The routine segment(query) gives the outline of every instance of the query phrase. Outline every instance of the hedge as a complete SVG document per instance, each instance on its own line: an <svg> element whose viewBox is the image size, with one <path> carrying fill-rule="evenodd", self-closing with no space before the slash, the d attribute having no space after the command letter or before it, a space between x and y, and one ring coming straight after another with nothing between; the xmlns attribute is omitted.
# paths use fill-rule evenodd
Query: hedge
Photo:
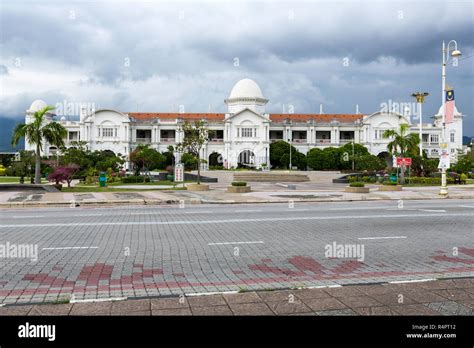
<svg viewBox="0 0 474 348"><path fill-rule="evenodd" d="M141 176L128 176L123 178L122 177L122 182L125 183L135 183L150 182L150 178L149 177Z"/></svg>
<svg viewBox="0 0 474 348"><path fill-rule="evenodd" d="M247 184L248 183L244 182L235 181L230 184L233 186L246 186Z"/></svg>
<svg viewBox="0 0 474 348"><path fill-rule="evenodd" d="M361 182L352 182L348 185L351 187L365 187L365 183Z"/></svg>

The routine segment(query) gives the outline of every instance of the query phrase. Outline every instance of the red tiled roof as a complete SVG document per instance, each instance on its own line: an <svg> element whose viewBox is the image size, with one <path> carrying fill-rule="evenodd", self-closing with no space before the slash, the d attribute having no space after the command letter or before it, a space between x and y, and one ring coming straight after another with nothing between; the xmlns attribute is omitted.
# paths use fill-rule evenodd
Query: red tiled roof
<svg viewBox="0 0 474 348"><path fill-rule="evenodd" d="M312 120L319 122L329 123L332 121L337 121L343 123L352 123L363 118L364 115L360 114L270 114L270 120L276 122L283 122L288 119L295 121L305 121ZM133 112L128 114L128 115L138 120L163 119L175 119L179 118L187 120L197 120L204 119L214 121L223 121L226 115L222 113L138 113Z"/></svg>
<svg viewBox="0 0 474 348"><path fill-rule="evenodd" d="M317 122L323 122L328 123L332 121L338 121L342 123L352 123L357 120L362 119L364 115L360 114L270 114L270 120L277 122L282 122L288 119L295 121L304 121L313 120Z"/></svg>
<svg viewBox="0 0 474 348"><path fill-rule="evenodd" d="M190 119L197 120L201 119L214 120L224 120L226 114L210 113L135 113L131 112L133 113L128 113L128 115L138 120L142 120L155 119L157 118L162 119L175 119L179 118L184 119Z"/></svg>

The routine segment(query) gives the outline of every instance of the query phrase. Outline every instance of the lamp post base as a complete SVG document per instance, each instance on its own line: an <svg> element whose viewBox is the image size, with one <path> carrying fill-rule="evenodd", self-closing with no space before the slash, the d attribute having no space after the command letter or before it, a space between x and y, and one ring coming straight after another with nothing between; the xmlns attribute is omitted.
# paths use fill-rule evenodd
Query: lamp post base
<svg viewBox="0 0 474 348"><path fill-rule="evenodd" d="M447 187L443 187L443 186L440 188L439 195L446 196L448 195L448 189Z"/></svg>

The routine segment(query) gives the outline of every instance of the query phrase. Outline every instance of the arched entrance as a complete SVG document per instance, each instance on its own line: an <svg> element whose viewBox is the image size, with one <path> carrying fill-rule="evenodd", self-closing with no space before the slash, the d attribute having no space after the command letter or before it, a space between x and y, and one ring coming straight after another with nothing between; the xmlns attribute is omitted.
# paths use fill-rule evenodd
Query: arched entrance
<svg viewBox="0 0 474 348"><path fill-rule="evenodd" d="M223 157L220 153L216 152L212 152L209 156L209 160L208 163L209 167L222 167L223 169Z"/></svg>
<svg viewBox="0 0 474 348"><path fill-rule="evenodd" d="M108 150L104 150L101 152L105 155L109 157L111 157L115 156L115 154L112 150L106 149Z"/></svg>
<svg viewBox="0 0 474 348"><path fill-rule="evenodd" d="M238 161L238 166L243 167L254 167L255 165L255 155L252 151L248 150L244 150L239 154Z"/></svg>

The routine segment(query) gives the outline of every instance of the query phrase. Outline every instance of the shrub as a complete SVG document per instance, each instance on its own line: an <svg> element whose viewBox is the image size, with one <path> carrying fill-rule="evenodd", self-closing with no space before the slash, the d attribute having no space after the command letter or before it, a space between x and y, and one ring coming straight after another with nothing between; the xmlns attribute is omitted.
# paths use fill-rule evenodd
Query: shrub
<svg viewBox="0 0 474 348"><path fill-rule="evenodd" d="M408 177L410 178L406 178L406 183L410 184L423 185L433 186L437 186L441 185L441 178L439 177ZM447 177L447 182L448 184L452 184L454 183L454 179L450 177Z"/></svg>
<svg viewBox="0 0 474 348"><path fill-rule="evenodd" d="M351 187L365 187L365 183L361 182L352 182L348 185Z"/></svg>
<svg viewBox="0 0 474 348"><path fill-rule="evenodd" d="M125 183L135 183L150 182L150 178L149 177L141 176L128 176L123 178L122 177L122 182Z"/></svg>
<svg viewBox="0 0 474 348"><path fill-rule="evenodd" d="M0 165L0 176L5 176L6 174L6 168L2 165Z"/></svg>
<svg viewBox="0 0 474 348"><path fill-rule="evenodd" d="M396 186L397 184L397 182L387 181L382 182L383 185L392 186Z"/></svg>
<svg viewBox="0 0 474 348"><path fill-rule="evenodd" d="M247 184L248 183L244 182L235 181L230 184L233 186L246 186Z"/></svg>
<svg viewBox="0 0 474 348"><path fill-rule="evenodd" d="M184 153L181 158L181 162L183 163L185 170L193 170L197 169L198 163L198 158L192 154L190 153Z"/></svg>

